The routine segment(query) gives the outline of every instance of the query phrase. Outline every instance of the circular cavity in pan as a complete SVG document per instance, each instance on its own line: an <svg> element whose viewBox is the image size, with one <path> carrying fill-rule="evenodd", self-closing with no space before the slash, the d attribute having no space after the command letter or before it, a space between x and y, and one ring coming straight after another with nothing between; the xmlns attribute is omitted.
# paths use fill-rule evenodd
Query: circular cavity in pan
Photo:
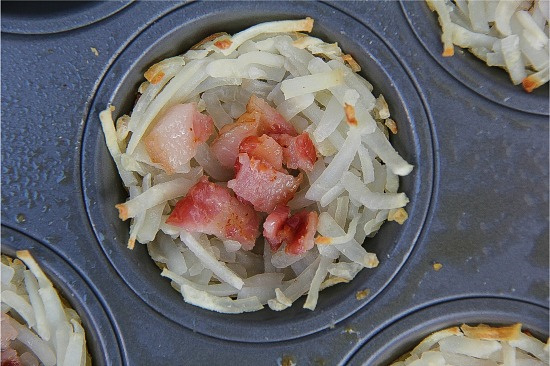
<svg viewBox="0 0 550 366"><path fill-rule="evenodd" d="M545 342L548 336L548 309L540 306L518 300L492 297L470 298L455 300L429 306L404 317L387 327L362 346L353 356L348 364L352 366L357 365L388 365L412 349L423 339L433 332L453 326L460 326L461 324L476 325L481 323L496 326L510 325L516 323L522 323L522 330L527 330L536 337Z"/></svg>
<svg viewBox="0 0 550 366"><path fill-rule="evenodd" d="M2 3L2 22L1 26L2 32L21 34L45 34L56 33L79 28L109 17L130 4L132 1L124 0L119 0L115 1L6 1Z"/></svg>
<svg viewBox="0 0 550 366"><path fill-rule="evenodd" d="M218 338L249 342L265 342L297 338L325 329L363 308L368 312L368 303L387 286L408 257L420 233L428 211L434 178L434 160L429 122L417 91L398 61L380 38L349 16L322 3L296 2L290 7L282 7L276 2L237 2L207 3L185 5L157 21L134 40L115 61L101 83L91 106L84 133L82 160L83 192L89 218L97 238L112 264L124 280L144 301L161 314L178 323L195 331ZM222 31L233 33L263 21L301 18L309 16L315 19L314 35L330 42L338 42L343 50L350 53L363 68L362 74L374 85L376 95L382 93L388 102L392 115L400 125L400 131L391 142L405 159L415 165L413 172L401 180L401 189L412 199L407 208L409 219L403 226L393 223L386 223L376 236L368 241L368 250L378 254L381 263L376 269L363 271L349 284L335 286L321 292L316 311L302 309L303 300L298 300L294 306L282 312L274 312L266 308L258 312L236 315L218 314L185 303L180 294L171 287L168 280L160 276L160 270L150 258L144 245L137 245L133 251L126 249L128 234L128 223L120 221L114 205L126 200L127 194L123 188L105 144L99 121L98 114L110 104L118 106L116 113L123 113L131 109L137 88L148 66L164 58L182 53L198 41L211 34ZM355 293L366 289L370 289L370 295L362 300L356 300Z"/></svg>
<svg viewBox="0 0 550 366"><path fill-rule="evenodd" d="M16 250L28 250L52 282L61 295L80 316L85 329L87 346L94 365L123 365L118 341L110 321L98 299L77 272L63 259L42 244L27 236L2 225L1 233L2 241L2 253L16 259Z"/></svg>
<svg viewBox="0 0 550 366"><path fill-rule="evenodd" d="M530 93L525 92L520 85L513 85L506 71L500 68L487 66L484 61L477 58L466 49L455 46L455 55L451 57L442 57L443 46L441 40L441 29L438 22L437 14L431 12L425 1L401 1L401 7L414 33L423 46L439 65L457 80L478 94L498 104L518 110L547 116L549 112L549 90L548 85L541 86Z"/></svg>

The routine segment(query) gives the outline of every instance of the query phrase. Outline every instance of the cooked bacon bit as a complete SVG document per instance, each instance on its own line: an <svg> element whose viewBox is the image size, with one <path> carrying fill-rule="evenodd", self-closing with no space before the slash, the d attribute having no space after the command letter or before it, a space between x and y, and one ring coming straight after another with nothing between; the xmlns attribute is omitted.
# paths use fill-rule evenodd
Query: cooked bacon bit
<svg viewBox="0 0 550 366"><path fill-rule="evenodd" d="M218 32L207 37L197 43L190 48L193 50L194 50L202 48L203 45L207 43L223 36L228 36L229 38L229 34L225 32Z"/></svg>
<svg viewBox="0 0 550 366"><path fill-rule="evenodd" d="M315 239L315 244L324 245L328 245L332 244L332 238L328 237L320 236L316 238Z"/></svg>
<svg viewBox="0 0 550 366"><path fill-rule="evenodd" d="M281 245L283 240L285 240L288 235L284 230L284 228L286 221L290 215L290 209L288 206L280 205L275 208L275 210L268 215L263 225L263 235L267 240L270 245L272 250L276 251Z"/></svg>
<svg viewBox="0 0 550 366"><path fill-rule="evenodd" d="M265 220L263 234L274 251L278 250L282 243L286 242L285 252L297 255L305 252L314 246L314 236L317 229L318 220L318 216L316 212L310 212L303 210L289 217L290 213L290 209L285 206L278 206Z"/></svg>
<svg viewBox="0 0 550 366"><path fill-rule="evenodd" d="M187 163L195 155L197 144L206 140L212 132L213 128L213 121L211 117L200 113L197 109L195 104L191 103L185 104L178 104L170 108L162 115L148 135L143 139L145 144L146 149L152 161L161 165L168 174L173 174L181 166ZM188 131L183 134L182 131Z"/></svg>
<svg viewBox="0 0 550 366"><path fill-rule="evenodd" d="M260 114L255 111L251 112L246 112L242 115L233 123L226 125L220 129L218 137L213 142L211 146L212 153L222 166L229 168L233 168L239 152L239 146L244 139L250 136L257 136L260 125Z"/></svg>
<svg viewBox="0 0 550 366"><path fill-rule="evenodd" d="M15 340L18 334L17 328L13 327L9 320L10 316L4 313L1 313L0 323L1 325L2 331L0 335L1 337L1 347L2 351L10 345L10 341Z"/></svg>
<svg viewBox="0 0 550 366"><path fill-rule="evenodd" d="M301 254L313 248L314 244L314 236L317 229L318 221L318 215L315 211L308 212L304 210L292 215L287 221L285 227L289 226L293 235L291 240L287 242L285 252L296 255Z"/></svg>
<svg viewBox="0 0 550 366"><path fill-rule="evenodd" d="M214 43L215 46L221 49L226 49L230 47L231 47L232 43L233 42L229 39L222 39L224 40L220 40Z"/></svg>
<svg viewBox="0 0 550 366"><path fill-rule="evenodd" d="M348 54L344 54L343 56L342 54L342 60L343 58L344 62L348 63L353 72L360 72L361 70L361 68L359 64L354 60L352 56Z"/></svg>
<svg viewBox="0 0 550 366"><path fill-rule="evenodd" d="M274 134L288 134L295 137L298 134L293 125L286 121L283 116L272 107L264 100L252 94L246 107L247 112L251 113L255 111L259 113L260 117L261 129L260 133L264 133L269 135Z"/></svg>
<svg viewBox="0 0 550 366"><path fill-rule="evenodd" d="M312 141L307 132L303 132L303 133L295 137L285 134L275 134L271 136L283 147L283 154L284 162L289 169L302 169L306 171L313 171L313 166L317 159L316 149Z"/></svg>
<svg viewBox="0 0 550 366"><path fill-rule="evenodd" d="M294 136L298 135L295 128L288 122L272 107L262 99L252 95L247 103L246 110L235 122L224 126L220 131L218 138L212 144L211 149L213 154L224 167L230 168L234 166L239 150L239 146L244 139L250 136L260 136L263 134L288 134Z"/></svg>
<svg viewBox="0 0 550 366"><path fill-rule="evenodd" d="M493 340L499 340L504 341L515 340L519 338L521 331L522 323L517 323L509 326L498 327L494 327L483 324L479 324L478 326L469 326L465 324L461 325L461 329L465 336L476 339Z"/></svg>
<svg viewBox="0 0 550 366"><path fill-rule="evenodd" d="M1 325L0 330L1 328L1 365L12 366L20 366L21 362L16 350L11 347L11 342L17 338L18 334L17 330L10 322L11 317L5 313L1 313L1 319L0 321Z"/></svg>
<svg viewBox="0 0 550 366"><path fill-rule="evenodd" d="M233 196L228 188L209 182L207 177L203 176L199 182L191 188L185 197L180 200L166 221L169 224L181 227L188 231L215 235L221 238L239 241L245 250L252 249L259 234L259 217L252 207Z"/></svg>
<svg viewBox="0 0 550 366"><path fill-rule="evenodd" d="M355 116L355 110L353 106L346 103L345 102L344 107L346 117L348 124L355 126L357 126L358 123Z"/></svg>
<svg viewBox="0 0 550 366"><path fill-rule="evenodd" d="M1 366L20 366L22 365L19 357L16 350L12 348L8 348L6 349L2 349L1 360Z"/></svg>
<svg viewBox="0 0 550 366"><path fill-rule="evenodd" d="M389 118L385 120L385 124L392 133L393 134L397 134L398 130L396 122L393 119Z"/></svg>
<svg viewBox="0 0 550 366"><path fill-rule="evenodd" d="M454 47L448 47L450 48L445 48L442 54L443 57L450 57L454 55Z"/></svg>
<svg viewBox="0 0 550 366"><path fill-rule="evenodd" d="M271 137L267 135L262 135L261 137L253 136L249 136L242 141L239 147L239 153L247 153L249 157L264 161L277 170L282 171L283 155L283 148Z"/></svg>
<svg viewBox="0 0 550 366"><path fill-rule="evenodd" d="M258 159L251 158L245 153L238 154L238 167L235 179L228 181L227 186L233 190L237 196L246 201L251 203L257 211L269 213L273 211L277 205L284 205L293 197L303 178L302 173L296 178L291 175L275 170L272 166Z"/></svg>
<svg viewBox="0 0 550 366"><path fill-rule="evenodd" d="M535 89L542 85L541 80L538 79L532 75L530 75L523 79L522 84L524 90L530 93L531 92Z"/></svg>

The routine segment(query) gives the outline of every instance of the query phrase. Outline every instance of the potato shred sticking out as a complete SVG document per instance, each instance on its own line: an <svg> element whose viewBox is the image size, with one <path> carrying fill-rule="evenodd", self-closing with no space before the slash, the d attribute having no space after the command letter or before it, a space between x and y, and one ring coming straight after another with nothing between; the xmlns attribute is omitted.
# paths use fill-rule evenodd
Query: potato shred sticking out
<svg viewBox="0 0 550 366"><path fill-rule="evenodd" d="M1 320L2 336L2 363L51 366L56 365L91 365L91 359L86 346L86 336L79 316L60 296L49 279L28 251L24 250L16 253L19 259L15 259L2 255L1 260L1 273L2 289L1 298L2 316ZM22 343L24 351L21 350Z"/></svg>
<svg viewBox="0 0 550 366"><path fill-rule="evenodd" d="M313 18L259 24L236 34L217 33L198 43L183 55L166 59L150 67L139 89L140 96L130 114L113 119L114 106L99 114L107 145L129 196L128 201L116 205L121 220L130 220L129 249L137 242L146 244L150 255L186 302L217 312L234 313L257 311L267 305L274 310L285 310L306 293L304 308L315 310L320 290L330 286L351 281L361 270L378 266L380 260L363 246L366 237L373 237L387 219L403 225L408 216L404 208L409 201L405 193L399 193L399 177L409 174L413 167L400 156L387 139L396 132L399 122L390 118L390 109L382 95L374 96L372 85L357 73L361 69L351 55L344 54L335 42L330 44L304 33L312 30Z"/></svg>
<svg viewBox="0 0 550 366"><path fill-rule="evenodd" d="M522 324L518 323L508 326L492 326L481 324L475 326L463 325L442 330L433 333L420 342L412 351L400 357L399 361L394 362L390 366L441 366L454 365L458 366L467 365L497 366L520 365L541 366L549 364L548 343L544 343L525 332L521 332Z"/></svg>
<svg viewBox="0 0 550 366"><path fill-rule="evenodd" d="M469 49L474 55L482 60L489 66L501 67L507 71L514 85L522 84L525 91L530 92L548 82L549 78L549 2L545 0L493 0L489 1L469 0L425 0L430 8L438 14L444 48L442 55L446 57L454 55L454 45Z"/></svg>

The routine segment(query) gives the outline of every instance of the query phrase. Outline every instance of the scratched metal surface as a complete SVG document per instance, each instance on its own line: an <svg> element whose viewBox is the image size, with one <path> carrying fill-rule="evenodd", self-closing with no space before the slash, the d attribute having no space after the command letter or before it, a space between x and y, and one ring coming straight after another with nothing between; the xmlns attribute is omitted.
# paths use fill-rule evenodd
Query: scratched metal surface
<svg viewBox="0 0 550 366"><path fill-rule="evenodd" d="M458 52L451 60L440 57L437 21L419 2L341 2L157 2L83 3L50 13L49 22L38 23L35 13L18 14L17 4L2 13L2 251L12 255L14 248L34 248L46 263L63 261L65 270L55 270L63 290L71 295L71 286L62 287L63 281L81 281L97 301L88 319L103 319L118 341L105 343L100 336L92 336L93 349L108 352L96 363L138 365L208 364L222 365L235 358L243 364L272 365L287 359L302 365L375 364L388 363L416 339L439 326L466 321L521 322L543 338L548 334L548 88L529 95L508 84L504 71L482 67L469 53ZM278 313L267 310L252 314L230 316L213 313L185 304L148 258L143 247L126 251L127 227L118 220L114 204L126 199L103 142L97 114L110 102L127 111L142 73L151 62L182 52L208 34L218 31L237 31L260 21L305 16L315 18L314 34L339 44L363 65L363 73L386 98L401 130L392 143L416 169L400 183L412 201L408 207L410 218L402 227L390 222L367 245L382 258L378 269L363 272L351 283L323 291L316 312L304 311L299 300L291 309ZM354 293L367 288L372 290L367 298L358 302ZM439 272L432 268L435 262L443 264ZM77 294L74 302L84 301Z"/></svg>

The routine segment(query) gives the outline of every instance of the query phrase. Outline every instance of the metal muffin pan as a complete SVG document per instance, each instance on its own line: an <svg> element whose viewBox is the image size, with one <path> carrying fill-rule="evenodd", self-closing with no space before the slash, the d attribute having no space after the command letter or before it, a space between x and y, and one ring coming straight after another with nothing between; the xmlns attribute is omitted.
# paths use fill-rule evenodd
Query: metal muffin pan
<svg viewBox="0 0 550 366"><path fill-rule="evenodd" d="M376 35L343 13L334 11L333 22L319 25L316 29L316 35L339 42L346 49L354 50L354 57L364 66L365 72L384 95L391 106L393 118L406 122L394 142L405 158L418 167L413 173L402 180L403 189L409 196L418 198L408 208L411 218L405 225L388 224L376 237L369 241L369 248L384 259L376 270L364 270L351 286L337 286L325 291L315 313L305 309L297 304L287 311L277 313L267 309L257 313L230 316L214 313L181 303L181 295L174 291L167 279L160 277L160 270L149 257L144 245L131 252L124 247L128 237L128 224L120 221L114 205L124 201L126 196L106 148L98 117L99 112L108 105L123 106L131 103L144 72L154 61L180 53L208 35L224 30L227 24L231 24L231 31L246 28L261 19L284 19L309 16L319 19L332 8L322 4L297 5L290 10L282 10L279 3L269 3L254 7L237 3L215 9L196 20L204 6L191 4L172 12L155 23L155 33L166 34L158 40L146 30L131 43L114 62L100 86L91 106L84 135L82 163L85 199L92 224L104 250L115 253L110 258L122 277L137 294L158 312L191 329L215 337L250 342L262 342L288 339L306 335L330 326L363 307L387 285L406 259L413 247L422 226L430 199L433 176L432 153L429 124L420 99L415 93L414 87L397 61ZM368 300L359 302L355 300L355 293L365 288L372 290ZM355 41L362 36L372 45L370 49ZM131 70L121 78L118 74L112 76L111 70ZM343 38L340 30L353 30ZM118 113L122 114L129 109L121 107ZM181 22L185 15L189 16L190 21ZM224 18L220 16L222 12L232 14Z"/></svg>
<svg viewBox="0 0 550 366"><path fill-rule="evenodd" d="M92 24L114 14L130 4L129 0L117 0L115 1L76 1L72 2L60 1L52 1L48 2L40 1L29 1L23 2L11 1L7 1L2 4L2 32L20 34L45 34L56 33L75 29Z"/></svg>
<svg viewBox="0 0 550 366"><path fill-rule="evenodd" d="M478 324L482 323L496 326L521 322L523 331L528 331L534 336L546 342L548 319L547 308L520 301L497 298L466 298L433 305L409 315L386 328L363 346L350 360L349 365L389 365L400 356L411 350L425 337L436 331L449 327L464 324Z"/></svg>
<svg viewBox="0 0 550 366"><path fill-rule="evenodd" d="M122 363L122 358L116 334L106 312L98 299L79 275L66 261L42 244L27 236L9 228L2 227L1 233L2 237L2 253L16 259L16 252L20 250L28 250L52 282L59 293L81 317L86 334L87 349L94 361L94 365L110 365Z"/></svg>
<svg viewBox="0 0 550 366"><path fill-rule="evenodd" d="M417 16L410 27L410 8L421 14L423 3L373 2L136 2L106 18L85 27L50 35L15 35L2 28L2 225L37 239L36 247L50 248L75 268L105 309L119 341L122 357L109 364L145 365L156 364L227 364L233 357L247 365L284 363L331 365L367 361L366 351L385 335L394 340L398 324L413 324L420 336L437 326L465 320L482 321L482 316L459 318L438 304L463 304L456 299L481 297L487 306L480 313L494 323L516 320L536 329L544 339L548 334L548 103L543 90L527 95L518 87L503 89L511 99L499 101L492 93L504 84L500 70L477 71L466 55L449 60L467 65L462 72L487 73L481 87L487 95L456 77L425 45L429 41L416 35L415 27L437 25L435 18ZM182 52L202 38L217 31L234 32L261 21L306 16L315 18L314 34L337 43L361 63L364 75L385 95L401 130L392 143L416 168L400 184L411 199L409 220L402 226L388 222L367 245L379 255L382 264L375 270L365 270L351 283L322 291L316 312L302 309L300 302L280 314L269 310L236 316L218 314L187 305L162 277L141 245L133 251L126 250L127 225L119 221L113 205L126 199L103 142L97 115L109 102L117 105L117 113L129 110L142 73L151 62ZM355 300L355 291L369 288L372 295L361 301ZM393 343L399 352L412 338L397 337ZM426 319L413 317L424 311L436 320L426 329ZM539 309L540 322L533 321L532 307ZM514 102L521 99L529 100L521 109ZM390 361L393 355L386 354L380 364ZM436 262L443 264L439 272L433 269ZM532 305L518 308L518 301Z"/></svg>

